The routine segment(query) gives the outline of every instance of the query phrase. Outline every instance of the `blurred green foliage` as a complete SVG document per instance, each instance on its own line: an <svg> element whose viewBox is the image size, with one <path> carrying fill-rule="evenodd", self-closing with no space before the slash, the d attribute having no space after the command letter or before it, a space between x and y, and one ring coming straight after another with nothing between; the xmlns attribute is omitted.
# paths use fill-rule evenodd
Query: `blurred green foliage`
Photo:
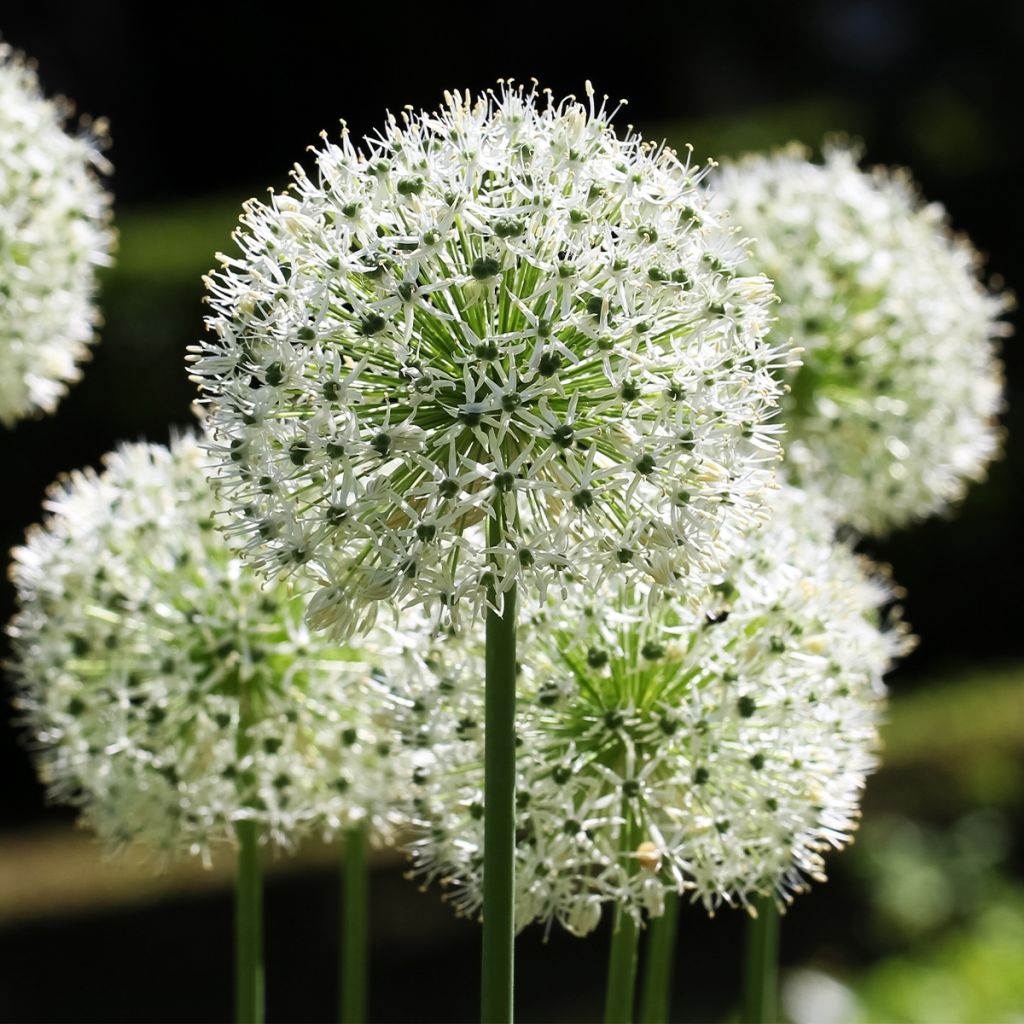
<svg viewBox="0 0 1024 1024"><path fill-rule="evenodd" d="M1016 888L985 907L973 922L934 945L884 960L854 986L863 1010L863 1020L896 1024L983 1024L1012 1024L1021 1020L1024 1012L1024 889Z"/></svg>
<svg viewBox="0 0 1024 1024"><path fill-rule="evenodd" d="M748 152L774 148L796 141L817 148L824 138L834 134L855 139L868 128L865 111L848 99L816 97L801 102L760 108L728 119L702 119L664 125L645 126L643 133L648 138L657 139L664 137L678 149L692 144L695 159L699 165L709 158L736 157Z"/></svg>
<svg viewBox="0 0 1024 1024"><path fill-rule="evenodd" d="M212 198L171 207L140 208L121 211L117 219L120 241L116 267L108 274L113 281L128 283L147 283L159 288L171 283L195 282L201 272L208 268L214 253L226 249L240 210L240 198Z"/></svg>
<svg viewBox="0 0 1024 1024"><path fill-rule="evenodd" d="M883 729L883 777L868 786L867 803L868 810L915 810L918 814L948 818L972 806L1020 807L1024 796L1024 670L1020 666L967 672L924 685L905 695L896 690L891 700L888 721Z"/></svg>
<svg viewBox="0 0 1024 1024"><path fill-rule="evenodd" d="M958 675L945 680L936 680L928 686L893 702L892 711L884 732L886 747L885 759L888 766L896 767L912 761L962 760L1001 753L1019 752L1024 732L1024 670L1019 666L1010 666L1000 670L988 670Z"/></svg>
<svg viewBox="0 0 1024 1024"><path fill-rule="evenodd" d="M136 438L140 434L154 441L164 440L168 423L183 424L190 421L189 406L196 394L184 366L185 348L202 334L204 275L210 268L216 252L231 249L231 236L243 196L227 199L213 199L167 207L118 210L119 249L114 266L102 275L101 307L105 316L100 341L81 386L74 389L63 409L60 425L72 432L78 427L99 438L109 437L111 442Z"/></svg>
<svg viewBox="0 0 1024 1024"><path fill-rule="evenodd" d="M885 816L865 821L853 863L860 867L872 907L877 941L883 948L930 939L943 928L966 921L999 898L1006 884L1002 869L1010 844L1009 825L1004 815L990 807L967 814L945 829L936 829L906 816Z"/></svg>
<svg viewBox="0 0 1024 1024"><path fill-rule="evenodd" d="M1024 1009L1024 886L1010 874L1012 820L1001 811L987 809L971 811L945 828L927 825L902 814L867 822L852 859L858 867L870 911L878 959L868 967L843 979L810 966L792 972L786 987L786 1007L795 1024L976 1024L1010 1024L1021 1020Z"/></svg>

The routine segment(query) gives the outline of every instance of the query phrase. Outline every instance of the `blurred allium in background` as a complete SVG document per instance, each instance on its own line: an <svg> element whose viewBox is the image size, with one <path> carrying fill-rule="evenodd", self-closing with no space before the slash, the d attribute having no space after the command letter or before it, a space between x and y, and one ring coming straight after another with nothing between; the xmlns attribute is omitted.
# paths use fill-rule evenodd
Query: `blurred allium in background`
<svg viewBox="0 0 1024 1024"><path fill-rule="evenodd" d="M115 239L110 224L110 199L99 178L110 170L102 152L106 142L104 122L83 120L77 132L68 132L69 104L43 96L34 68L0 40L0 423L8 426L29 415L53 411L68 385L80 377L79 363L86 358L99 317L95 306L96 268L108 264Z"/></svg>
<svg viewBox="0 0 1024 1024"><path fill-rule="evenodd" d="M779 452L771 417L781 390L773 375L789 358L764 342L771 291L764 277L736 272L743 252L698 189L705 172L632 134L616 137L606 107L508 86L482 97L447 95L442 110L393 118L360 152L347 136L316 151L316 177L296 168L290 192L247 204L236 239L242 255L225 257L209 281L212 337L200 346L195 372L210 404L220 482L255 561L267 571L304 565L322 588L311 603L310 622L345 636L372 623L380 599L429 604L452 622L462 602L478 609L492 579L501 593L523 577L540 593L572 573L591 586L610 572L697 591L758 514ZM488 514L500 524L497 539L483 527Z"/></svg>
<svg viewBox="0 0 1024 1024"><path fill-rule="evenodd" d="M288 844L305 830L329 834L364 820L377 838L390 834L395 777L388 748L371 717L352 695L372 669L355 655L323 644L302 622L302 603L286 583L261 585L228 548L212 519L215 514L198 442L187 436L167 447L130 444L109 455L102 473L75 473L52 489L47 519L16 552L12 572L21 606L10 627L22 722L31 730L36 761L53 799L80 807L83 821L113 847L138 842L167 855L201 852L232 837L236 821L255 820L275 842Z"/></svg>
<svg viewBox="0 0 1024 1024"><path fill-rule="evenodd" d="M942 206L923 203L906 172L860 171L855 150L835 145L826 148L823 163L813 163L799 146L725 165L712 183L721 204L754 240L747 272L763 272L772 279L781 300L774 338L804 349L784 405L789 473L796 482L825 490L843 520L868 533L882 533L938 511L962 497L969 483L981 479L1001 444L996 418L1002 406L1002 374L993 340L1008 333L1008 324L999 319L1010 304L1008 296L989 291L979 278L979 257L966 239L951 234Z"/></svg>
<svg viewBox="0 0 1024 1024"><path fill-rule="evenodd" d="M737 560L698 610L669 593L651 603L647 589L637 584L606 585L597 595L574 589L569 599L536 605L524 624L517 723L519 825L518 924L558 921L577 935L595 928L605 904L619 905L635 916L660 914L667 891L688 891L711 911L722 903L744 905L760 894L785 902L823 872L825 851L846 845L858 823L860 791L875 762L885 670L910 646L906 629L887 607L895 595L883 573L833 540L833 522L823 501L789 488L778 493L771 522L748 533L749 552ZM457 909L473 914L480 908L482 872L482 645L461 634L420 654L419 669L400 668L386 678L397 725L417 757L410 814L419 824L411 846L418 876L448 886Z"/></svg>

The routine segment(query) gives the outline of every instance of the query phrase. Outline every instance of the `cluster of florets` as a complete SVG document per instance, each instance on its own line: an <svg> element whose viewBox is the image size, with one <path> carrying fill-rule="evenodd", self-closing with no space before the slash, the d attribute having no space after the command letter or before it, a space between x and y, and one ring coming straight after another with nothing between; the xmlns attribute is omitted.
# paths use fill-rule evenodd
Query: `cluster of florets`
<svg viewBox="0 0 1024 1024"><path fill-rule="evenodd" d="M114 238L109 222L109 198L98 177L109 169L101 153L106 128L100 121L85 125L77 135L66 132L67 105L44 98L34 69L0 42L0 422L7 426L35 412L52 412L67 386L80 377L78 364L87 354L98 318L95 307L96 267L108 264Z"/></svg>
<svg viewBox="0 0 1024 1024"><path fill-rule="evenodd" d="M633 135L617 138L607 109L508 86L485 97L448 95L441 111L396 117L360 151L346 136L315 151L315 177L296 167L290 192L247 204L235 239L241 250L208 279L212 337L198 348L194 372L210 403L220 486L232 504L250 556L267 572L304 565L321 588L309 611L312 624L346 635L371 623L378 602L435 602L449 618L462 602L478 607L490 585L501 593L522 577L540 594L571 572L591 586L609 572L695 589L758 512L779 451L770 418L780 392L772 371L789 359L764 344L771 293L765 278L737 273L742 251L698 187L706 172Z"/></svg>
<svg viewBox="0 0 1024 1024"><path fill-rule="evenodd" d="M812 163L798 146L769 156L754 156L721 170L714 184L721 203L754 240L749 266L772 277L781 300L774 335L803 349L801 367L793 373L783 412L789 435L787 461L793 479L826 491L845 520L866 532L879 533L936 512L962 496L969 482L981 479L1000 445L996 416L1001 406L1002 379L993 339L1008 332L1000 317L1009 304L1007 298L990 292L978 279L979 257L965 239L951 235L942 206L922 203L907 174L859 170L856 153L845 147L826 148L823 164Z"/></svg>
<svg viewBox="0 0 1024 1024"><path fill-rule="evenodd" d="M230 838L236 821L256 820L276 842L288 842L306 828L329 834L357 820L368 820L373 834L386 835L394 799L389 749L365 704L347 699L374 671L360 656L325 645L304 626L301 603L286 583L263 585L230 551L213 523L213 506L197 441L183 438L168 448L139 444L126 446L109 456L103 473L76 473L56 487L48 500L49 517L16 552L12 573L21 606L11 625L18 699L38 763L53 798L80 807L83 821L114 847L138 841L167 855L200 851Z"/></svg>
<svg viewBox="0 0 1024 1024"><path fill-rule="evenodd" d="M660 915L668 891L689 891L711 911L721 903L746 905L762 894L783 903L824 870L823 853L846 844L857 824L860 790L874 765L883 674L907 641L897 619L886 628L883 609L893 595L887 581L832 539L832 522L819 503L790 490L781 496L771 523L749 536L750 550L719 583L699 611L667 593L651 607L646 589L626 583L534 607L521 635L517 728L518 926L555 920L580 935L596 926L605 903L635 915ZM448 886L457 909L473 914L480 909L483 862L482 649L468 636L436 643L418 669L391 681L391 704L406 747L415 752L410 815L417 823L411 846L417 876Z"/></svg>

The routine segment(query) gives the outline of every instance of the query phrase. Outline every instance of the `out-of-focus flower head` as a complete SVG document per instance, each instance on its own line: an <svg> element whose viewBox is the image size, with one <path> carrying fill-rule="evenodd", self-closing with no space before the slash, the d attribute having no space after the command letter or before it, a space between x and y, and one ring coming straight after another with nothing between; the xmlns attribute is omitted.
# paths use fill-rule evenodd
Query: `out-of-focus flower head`
<svg viewBox="0 0 1024 1024"><path fill-rule="evenodd" d="M981 479L1001 444L996 418L1002 403L1002 373L993 340L1009 332L1001 316L1010 304L1008 296L991 292L979 279L979 257L966 239L951 234L943 207L922 202L907 173L858 168L856 150L834 144L826 148L823 163L813 163L799 146L722 167L713 184L719 201L754 240L746 272L762 271L772 278L781 301L773 336L802 348L802 366L792 374L783 413L788 431L787 464L793 480L826 491L844 520L867 533L882 533L944 509L963 496L969 483Z"/></svg>
<svg viewBox="0 0 1024 1024"><path fill-rule="evenodd" d="M55 800L80 807L83 821L114 847L136 842L168 856L203 852L232 836L235 821L255 819L274 842L288 843L307 830L328 834L365 819L376 837L388 837L393 761L371 709L357 697L374 670L369 646L356 653L327 645L304 626L301 601L286 582L263 584L235 557L214 525L214 500L204 473L202 452L195 438L180 438L168 448L145 444L126 445L109 456L101 473L75 473L54 487L47 503L49 516L15 552L12 572L20 607L10 626L17 697L41 774Z"/></svg>
<svg viewBox="0 0 1024 1024"><path fill-rule="evenodd" d="M304 565L320 586L309 621L343 636L371 624L382 599L441 608L448 619L462 602L478 609L492 581L500 594L523 576L541 593L571 572L592 584L611 572L699 589L744 526L757 516L779 452L771 417L780 391L771 371L789 359L764 343L771 290L763 277L736 273L742 251L697 187L706 173L666 148L614 133L611 114L589 89L584 103L510 85L478 97L447 94L441 110L394 117L359 150L347 135L315 151L315 175L296 168L289 192L246 205L236 239L241 251L208 278L211 337L197 349L194 373L208 401L220 482L253 559L268 572Z"/></svg>
<svg viewBox="0 0 1024 1024"><path fill-rule="evenodd" d="M517 709L518 832L518 924L558 921L577 935L595 928L605 904L619 905L634 916L661 914L668 891L688 891L711 911L722 903L749 907L754 896L767 895L784 904L824 871L824 851L846 845L857 825L860 791L875 762L883 674L909 641L897 616L883 622L892 591L886 579L833 539L833 522L819 501L790 489L781 492L771 523L751 533L748 549L698 611L667 593L651 607L645 588L620 581L591 596L574 590L569 599L537 606L524 627ZM396 671L387 681L397 728L415 757L410 815L417 823L411 843L416 875L448 886L457 909L472 914L480 909L483 861L482 646L463 633L422 653L419 667Z"/></svg>
<svg viewBox="0 0 1024 1024"><path fill-rule="evenodd" d="M96 269L109 263L115 237L110 225L110 199L100 179L110 168L102 153L106 140L105 122L84 120L76 133L68 132L69 104L44 97L34 68L0 40L0 422L9 427L29 415L52 412L68 386L81 377L80 362L87 357L99 317L95 305Z"/></svg>

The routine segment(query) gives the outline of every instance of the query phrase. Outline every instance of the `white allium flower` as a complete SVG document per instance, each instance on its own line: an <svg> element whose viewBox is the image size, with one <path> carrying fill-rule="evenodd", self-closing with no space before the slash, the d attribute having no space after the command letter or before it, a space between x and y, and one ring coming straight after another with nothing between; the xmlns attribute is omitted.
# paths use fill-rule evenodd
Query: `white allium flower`
<svg viewBox="0 0 1024 1024"><path fill-rule="evenodd" d="M650 609L644 587L617 582L592 596L573 589L570 601L548 601L525 617L518 691L518 925L556 920L577 935L595 928L605 904L618 904L635 916L661 914L668 891L689 891L711 911L722 903L747 906L762 893L785 903L811 879L823 878L825 850L845 846L857 825L860 790L874 765L884 672L908 642L897 618L886 628L882 610L893 594L887 581L832 538L833 526L820 501L790 489L781 493L772 521L750 535L750 550L721 581L700 611L667 593ZM418 823L411 845L417 876L449 886L457 909L474 914L481 907L483 778L481 727L483 654L480 645L462 633L420 655L421 664L389 676L396 726L418 758L410 814Z"/></svg>
<svg viewBox="0 0 1024 1024"><path fill-rule="evenodd" d="M209 401L221 479L254 560L267 571L304 564L321 585L309 621L344 635L371 623L380 600L478 606L492 578L501 592L523 575L540 591L571 569L592 582L611 571L698 582L729 546L729 535L757 515L779 449L768 423L780 392L771 371L783 357L764 344L770 288L763 277L736 274L741 252L697 187L706 172L633 134L617 138L604 105L564 100L510 86L480 97L447 94L440 111L390 117L382 133L358 150L347 134L315 151L316 175L296 167L290 192L246 205L236 239L241 251L208 280L212 337L197 349L195 374ZM492 516L501 524L500 542L491 547L484 524Z"/></svg>
<svg viewBox="0 0 1024 1024"><path fill-rule="evenodd" d="M236 820L257 820L275 842L287 843L304 829L330 834L360 820L368 821L372 835L387 838L394 793L387 739L357 694L374 667L355 653L328 646L304 626L301 603L286 583L263 585L232 553L213 523L213 505L198 441L185 437L166 447L133 443L108 456L103 472L75 473L54 488L48 502L49 518L15 551L12 575L21 604L10 628L19 701L40 769L54 799L80 807L83 821L114 847L136 841L168 855L205 850L231 837Z"/></svg>
<svg viewBox="0 0 1024 1024"><path fill-rule="evenodd" d="M81 377L79 364L88 354L98 316L94 303L97 267L109 264L114 239L110 224L110 199L98 177L110 170L102 154L106 129L104 121L85 123L77 135L67 132L68 104L44 98L34 69L0 41L0 422L7 426L33 413L52 412L70 384Z"/></svg>
<svg viewBox="0 0 1024 1024"><path fill-rule="evenodd" d="M881 533L936 512L963 496L969 482L981 479L1001 444L996 418L1002 404L1002 377L993 339L1008 332L1001 318L1009 298L992 293L979 280L980 259L967 240L951 233L942 206L923 203L906 173L858 169L856 151L832 145L821 164L811 162L802 148L794 146L769 156L754 156L720 170L714 184L720 202L755 240L746 272L761 271L773 279L781 301L773 336L802 348L802 366L792 374L783 414L788 429L787 462L795 481L825 490L845 520L864 532Z"/></svg>

